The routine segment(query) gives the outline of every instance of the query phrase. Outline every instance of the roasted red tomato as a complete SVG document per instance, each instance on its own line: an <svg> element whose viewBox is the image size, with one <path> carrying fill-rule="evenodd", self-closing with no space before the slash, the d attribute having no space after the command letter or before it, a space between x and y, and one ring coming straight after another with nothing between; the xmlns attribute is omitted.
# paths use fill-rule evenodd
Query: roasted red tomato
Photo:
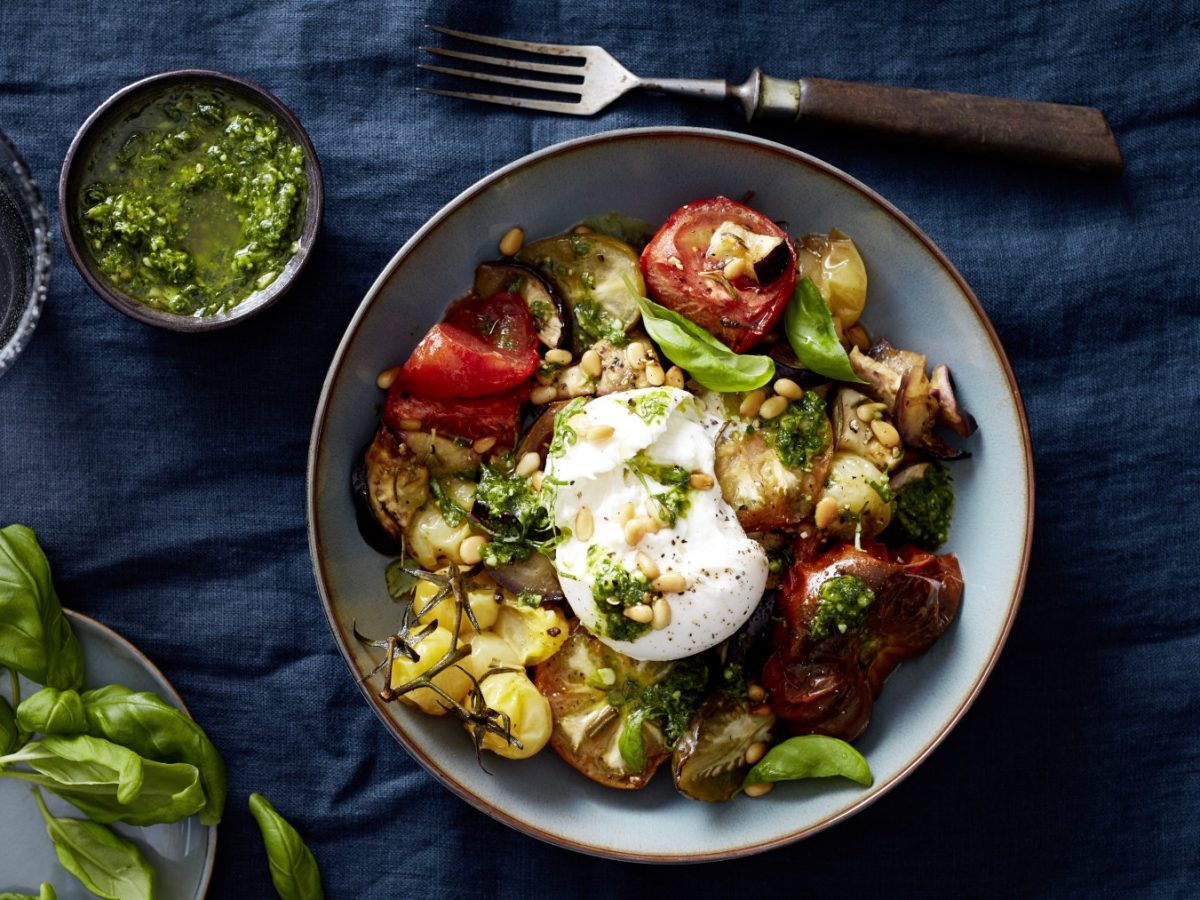
<svg viewBox="0 0 1200 900"><path fill-rule="evenodd" d="M470 296L454 305L443 322L433 327L405 363L395 383L403 390L422 397L437 399L477 397L493 394L521 383L533 373L538 365L537 337L533 320L523 297L502 291L487 298Z"/></svg>
<svg viewBox="0 0 1200 900"><path fill-rule="evenodd" d="M909 548L894 552L876 544L861 552L849 544L837 544L813 559L795 562L781 590L776 608L782 617L773 634L774 650L763 670L763 684L771 693L772 710L792 733L819 733L853 741L866 727L885 680L899 663L925 652L949 626L959 610L963 584L957 560L952 555L936 556Z"/></svg>
<svg viewBox="0 0 1200 900"><path fill-rule="evenodd" d="M397 385L391 389L386 400L383 415L384 422L394 430L435 430L440 433L471 440L495 436L501 446L510 446L515 441L521 406L529 397L529 386L523 384L505 392L485 397L450 400L425 398L406 393Z"/></svg>
<svg viewBox="0 0 1200 900"><path fill-rule="evenodd" d="M796 259L794 249L786 234L770 219L735 201L721 196L689 203L673 213L643 251L640 263L650 298L702 326L736 352L744 352L764 336L778 320L793 292L796 278Z"/></svg>

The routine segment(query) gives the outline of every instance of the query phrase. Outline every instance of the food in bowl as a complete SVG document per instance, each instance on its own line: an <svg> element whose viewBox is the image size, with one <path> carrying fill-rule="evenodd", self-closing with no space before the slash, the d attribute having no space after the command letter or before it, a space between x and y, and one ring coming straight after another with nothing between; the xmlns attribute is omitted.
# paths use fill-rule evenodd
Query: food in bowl
<svg viewBox="0 0 1200 900"><path fill-rule="evenodd" d="M272 284L299 249L309 189L304 151L273 111L211 83L171 84L143 98L104 127L88 146L70 208L92 268L110 287L152 309L181 316L206 317L229 311Z"/></svg>
<svg viewBox="0 0 1200 900"><path fill-rule="evenodd" d="M548 744L571 765L602 785L640 789L668 759L679 791L701 801L762 794L777 779L839 773L870 783L865 764L848 744L861 736L886 678L900 662L925 651L955 620L964 587L956 558L937 553L949 533L954 488L945 462L964 455L938 433L948 428L967 438L975 426L956 401L948 368L869 336L860 320L866 300L867 269L852 240L836 231L792 240L780 226L741 203L719 197L686 204L656 232L613 214L527 245L506 235L503 260L479 265L473 286L402 364L381 373L382 423L351 478L365 537L396 559L388 569L388 589L404 610L397 633L369 644L385 650L383 696L461 718L480 749L527 757Z"/></svg>

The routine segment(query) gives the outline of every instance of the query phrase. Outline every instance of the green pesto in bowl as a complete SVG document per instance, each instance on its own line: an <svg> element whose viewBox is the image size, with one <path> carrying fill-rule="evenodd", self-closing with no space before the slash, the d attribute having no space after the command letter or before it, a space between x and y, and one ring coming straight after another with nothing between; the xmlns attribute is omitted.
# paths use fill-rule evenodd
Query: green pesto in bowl
<svg viewBox="0 0 1200 900"><path fill-rule="evenodd" d="M93 269L114 289L153 309L183 316L210 316L230 310L274 281L299 249L308 192L304 152L276 115L242 97L210 85L176 85L144 99L107 127L90 146L72 209Z"/></svg>

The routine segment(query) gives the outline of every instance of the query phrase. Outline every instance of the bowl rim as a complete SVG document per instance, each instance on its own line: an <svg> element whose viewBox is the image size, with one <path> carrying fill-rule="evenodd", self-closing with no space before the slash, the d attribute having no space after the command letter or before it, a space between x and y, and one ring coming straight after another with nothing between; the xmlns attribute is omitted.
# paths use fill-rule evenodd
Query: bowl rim
<svg viewBox="0 0 1200 900"><path fill-rule="evenodd" d="M558 835L500 810L452 778L391 719L383 703L362 678L354 678L374 712L403 747L427 771L458 797L492 818L552 845L598 857L634 862L669 864L685 864L741 858L784 846L813 835L865 809L905 780L945 739L975 701L991 673L1008 638L1021 601L1027 577L1033 537L1034 503L1034 473L1031 439L1024 403L1011 364L994 328L970 286L937 245L899 209L873 189L825 161L797 149L759 137L715 129L680 126L653 126L605 131L559 142L521 157L479 179L440 208L397 250L367 291L346 328L334 354L319 397L310 439L306 476L306 515L311 564L326 619L351 676L358 673L349 640L335 614L323 560L317 515L317 475L328 408L335 384L346 375L346 353L364 318L397 268L425 239L464 204L517 171L538 164L545 159L594 145L650 138L688 137L754 147L809 167L862 194L906 230L934 257L960 290L992 345L1013 400L1024 457L1026 517L1019 567L1004 622L982 668L958 707L912 758L888 782L847 807L823 819L777 837L726 849L693 854L632 852L591 845Z"/></svg>
<svg viewBox="0 0 1200 900"><path fill-rule="evenodd" d="M31 240L34 253L32 290L11 337L0 346L0 376L9 371L31 338L38 322L48 294L52 261L49 218L42 194L30 169L12 141L0 130L0 154L8 156L19 180L19 186L25 195L23 210L28 213L33 229Z"/></svg>
<svg viewBox="0 0 1200 900"><path fill-rule="evenodd" d="M112 94L91 113L77 131L69 147L60 172L58 191L58 211L61 233L69 256L89 287L114 309L142 323L179 332L206 332L227 328L269 308L291 289L307 265L323 222L324 208L323 176L318 155L307 132L291 109L269 90L255 82L220 70L201 68L180 68L151 75L124 86ZM109 124L110 117L135 98L164 91L173 86L188 83L207 84L222 88L264 108L278 118L301 147L305 158L305 173L308 181L307 201L298 249L275 280L264 290L255 292L230 310L209 316L187 316L153 309L110 285L94 271L83 249L83 241L71 211L72 199L71 184L84 148L102 126Z"/></svg>

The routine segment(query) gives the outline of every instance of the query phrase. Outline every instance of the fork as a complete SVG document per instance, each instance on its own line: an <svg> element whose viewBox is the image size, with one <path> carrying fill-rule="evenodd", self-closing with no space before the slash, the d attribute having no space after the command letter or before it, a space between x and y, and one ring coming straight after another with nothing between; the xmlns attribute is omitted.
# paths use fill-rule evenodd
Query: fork
<svg viewBox="0 0 1200 900"><path fill-rule="evenodd" d="M552 76L548 78L522 77L481 69L419 63L420 69L551 95L560 99L418 87L422 92L554 113L592 116L634 88L710 100L736 99L749 121L769 117L863 131L909 142L1112 175L1122 170L1122 156L1103 114L1094 107L1030 101L912 88L887 86L809 77L793 81L772 77L755 68L746 83L732 85L721 79L643 78L634 75L600 46L555 44L499 38L430 25L432 31L462 41L538 57L531 59L429 46L419 48L444 59L518 73Z"/></svg>

